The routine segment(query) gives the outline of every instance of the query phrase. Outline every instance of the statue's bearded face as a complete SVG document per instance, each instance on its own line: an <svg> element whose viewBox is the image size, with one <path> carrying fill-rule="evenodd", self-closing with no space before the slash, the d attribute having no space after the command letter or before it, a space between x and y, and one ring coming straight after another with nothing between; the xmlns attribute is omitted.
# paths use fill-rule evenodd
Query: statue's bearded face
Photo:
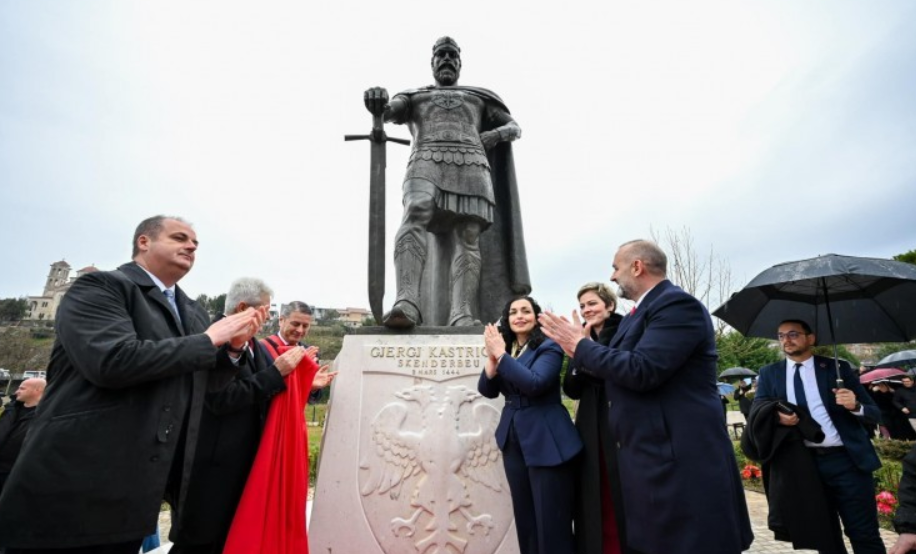
<svg viewBox="0 0 916 554"><path fill-rule="evenodd" d="M461 63L459 51L446 46L442 47L435 51L431 63L435 80L441 86L451 86L456 84L460 75Z"/></svg>

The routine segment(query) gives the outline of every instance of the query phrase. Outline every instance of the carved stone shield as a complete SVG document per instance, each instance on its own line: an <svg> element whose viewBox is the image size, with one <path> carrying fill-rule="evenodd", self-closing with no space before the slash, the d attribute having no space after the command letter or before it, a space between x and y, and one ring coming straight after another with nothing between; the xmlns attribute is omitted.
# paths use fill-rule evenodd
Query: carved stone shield
<svg viewBox="0 0 916 554"><path fill-rule="evenodd" d="M486 358L480 335L347 336L335 369L340 371L335 383L323 447L310 531L310 549L316 552L413 552L423 554L509 554L518 552L509 493L500 452L493 438L503 401L483 398L475 388ZM332 514L346 514L346 525ZM338 504L333 510L322 508L325 503ZM338 528L333 532L318 527L327 525ZM355 507L363 517L353 519ZM334 452L343 447L347 454Z"/></svg>

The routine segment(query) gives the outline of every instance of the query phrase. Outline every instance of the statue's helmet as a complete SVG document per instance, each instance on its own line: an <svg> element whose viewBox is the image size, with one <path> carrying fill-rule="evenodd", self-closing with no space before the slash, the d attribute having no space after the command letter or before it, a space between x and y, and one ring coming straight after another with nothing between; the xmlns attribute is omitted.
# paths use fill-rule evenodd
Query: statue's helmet
<svg viewBox="0 0 916 554"><path fill-rule="evenodd" d="M447 36L443 36L436 41L432 49L434 55L440 48L447 47L458 52L460 55L460 48L455 40Z"/></svg>

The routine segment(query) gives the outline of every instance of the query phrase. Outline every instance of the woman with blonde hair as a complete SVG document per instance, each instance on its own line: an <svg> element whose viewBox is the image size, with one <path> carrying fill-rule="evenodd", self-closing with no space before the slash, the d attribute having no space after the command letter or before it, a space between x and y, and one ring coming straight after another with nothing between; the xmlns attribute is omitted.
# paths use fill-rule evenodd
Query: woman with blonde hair
<svg viewBox="0 0 916 554"><path fill-rule="evenodd" d="M562 387L566 395L578 401L575 423L584 444L577 475L574 523L578 553L614 554L627 553L624 515L617 458L616 439L609 425L607 397L604 380L589 375L571 361ZM605 346L609 344L623 318L615 312L618 299L607 283L592 282L582 286L577 293L581 315L586 325L590 325L591 338Z"/></svg>

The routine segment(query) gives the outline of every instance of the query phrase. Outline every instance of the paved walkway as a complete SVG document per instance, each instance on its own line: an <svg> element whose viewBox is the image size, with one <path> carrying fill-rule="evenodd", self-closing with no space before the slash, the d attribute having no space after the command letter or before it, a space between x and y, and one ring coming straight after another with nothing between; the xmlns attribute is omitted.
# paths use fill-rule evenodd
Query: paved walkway
<svg viewBox="0 0 916 554"><path fill-rule="evenodd" d="M767 518L768 508L764 494L750 491L746 491L746 496L753 530L755 537L754 541L750 549L745 552L753 554L759 553L763 554L816 553L812 550L793 550L790 543L773 540L773 533L767 528ZM161 512L160 517L160 533L163 538L167 537L170 525L169 512ZM889 548L895 543L897 535L891 531L881 530L885 545ZM163 554L169 551L167 545L160 549L153 552L157 554ZM847 540L847 549L852 552Z"/></svg>
<svg viewBox="0 0 916 554"><path fill-rule="evenodd" d="M746 491L746 497L755 539L747 553L817 553L813 550L793 550L791 543L773 540L773 532L767 528L767 517L768 509L765 495L761 493ZM882 529L881 534L885 544L889 548L896 542L897 534ZM853 553L847 539L846 543L848 551Z"/></svg>

